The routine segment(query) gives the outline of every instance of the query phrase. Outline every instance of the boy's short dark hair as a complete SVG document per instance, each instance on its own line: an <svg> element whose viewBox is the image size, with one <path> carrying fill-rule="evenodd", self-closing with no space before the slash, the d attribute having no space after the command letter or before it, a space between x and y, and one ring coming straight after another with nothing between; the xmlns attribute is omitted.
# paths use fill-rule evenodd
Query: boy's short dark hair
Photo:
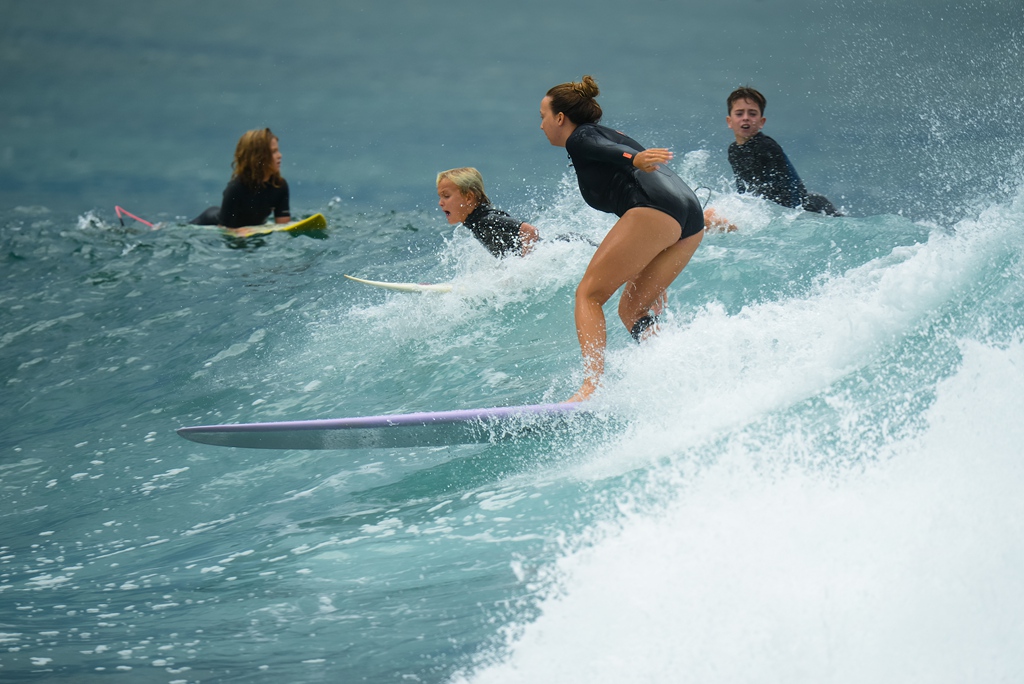
<svg viewBox="0 0 1024 684"><path fill-rule="evenodd" d="M727 97L727 113L731 114L732 106L734 102L740 99L747 99L758 104L763 117L766 104L766 99L759 91L750 87L744 86L736 89Z"/></svg>

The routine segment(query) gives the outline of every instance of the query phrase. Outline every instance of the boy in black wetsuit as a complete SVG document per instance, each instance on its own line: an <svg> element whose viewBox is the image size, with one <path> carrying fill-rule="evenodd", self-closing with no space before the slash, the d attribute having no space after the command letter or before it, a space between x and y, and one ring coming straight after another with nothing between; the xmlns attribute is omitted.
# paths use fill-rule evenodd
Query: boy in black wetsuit
<svg viewBox="0 0 1024 684"><path fill-rule="evenodd" d="M836 216L842 215L826 197L808 192L792 164L777 142L760 132L766 121L763 115L766 103L764 96L753 88L742 87L732 91L727 100L727 126L734 132L736 140L728 147L728 159L735 175L738 192L755 194L784 206L792 208L801 207L808 211Z"/></svg>

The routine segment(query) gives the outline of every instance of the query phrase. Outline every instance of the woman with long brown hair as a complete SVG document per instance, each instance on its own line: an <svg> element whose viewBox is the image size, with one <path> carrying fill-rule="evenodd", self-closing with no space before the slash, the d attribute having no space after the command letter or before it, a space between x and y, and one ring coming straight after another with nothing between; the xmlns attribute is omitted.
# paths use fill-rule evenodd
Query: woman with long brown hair
<svg viewBox="0 0 1024 684"><path fill-rule="evenodd" d="M704 213L692 189L665 165L674 157L670 149L646 148L622 133L598 124L603 113L595 99L600 90L592 76L584 76L581 82L562 83L550 89L540 103L541 128L552 145L565 148L573 164L583 198L591 207L620 217L596 250L575 293L575 322L584 362L584 384L568 401L586 401L599 386L603 374L606 343L606 323L602 307L621 286L625 285L618 307L619 318L637 341L654 332L656 320L651 308L656 308L670 285L685 267L703 239Z"/></svg>
<svg viewBox="0 0 1024 684"><path fill-rule="evenodd" d="M282 156L278 139L269 128L250 130L243 134L237 144L232 165L233 174L224 192L221 206L209 208L190 223L202 225L220 225L230 228L259 225L265 222L270 213L274 213L276 223L287 223L291 222L288 184L280 173Z"/></svg>

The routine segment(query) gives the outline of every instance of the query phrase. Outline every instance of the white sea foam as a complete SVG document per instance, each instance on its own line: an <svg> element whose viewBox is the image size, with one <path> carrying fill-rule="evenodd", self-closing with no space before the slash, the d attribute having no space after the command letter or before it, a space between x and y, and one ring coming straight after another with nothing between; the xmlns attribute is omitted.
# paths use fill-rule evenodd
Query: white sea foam
<svg viewBox="0 0 1024 684"><path fill-rule="evenodd" d="M975 283L988 277L1009 287L978 298L979 304L1021 295L1006 275L1019 269L1020 197L958 225L956 236L937 234L923 244L898 250L822 281L806 295L751 305L732 315L712 305L639 350L612 355L620 408L637 416L629 435L566 467L566 474L596 482L644 467L643 484L622 494L617 517L580 533L539 577L516 574L544 600L508 625L501 645L482 651L477 666L453 678L478 684L519 681L558 682L684 681L716 682L1011 681L1024 677L1024 587L1019 570L1024 561L1024 451L1024 341L1012 318L995 324L967 298ZM853 381L854 393L836 387L861 373L882 383L907 383L897 395ZM927 350L898 354L893 344L930 330ZM955 340L929 318L936 310L958 312ZM811 416L793 408L816 398L833 413ZM933 382L932 360L958 358ZM993 277L993 263L1009 269Z"/></svg>
<svg viewBox="0 0 1024 684"><path fill-rule="evenodd" d="M1024 589L1019 570L1024 560L1024 462L1020 459L1024 425L1017 419L1024 408L1024 344L1015 342L1004 349L965 340L961 369L938 387L938 398L927 414L929 427L919 437L890 445L877 463L834 479L794 470L768 475L754 466L756 459L740 444L727 450L719 463L694 480L681 482L678 497L655 514L631 514L558 560L539 619L509 630L508 654L467 679L477 683L525 681L552 682L690 681L713 682L1013 681L1024 676L1024 657L1018 646L1024 639ZM788 458L782 434L777 445L763 445L780 462Z"/></svg>

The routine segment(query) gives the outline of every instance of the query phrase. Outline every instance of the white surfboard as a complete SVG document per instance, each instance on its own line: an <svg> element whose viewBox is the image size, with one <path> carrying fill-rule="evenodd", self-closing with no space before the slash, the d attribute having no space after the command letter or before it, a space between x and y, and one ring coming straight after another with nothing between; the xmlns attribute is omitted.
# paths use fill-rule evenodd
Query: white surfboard
<svg viewBox="0 0 1024 684"><path fill-rule="evenodd" d="M399 283L368 280L348 275L344 276L353 281L376 287L395 291L408 292L428 292L447 293L452 291L454 287L452 283L437 283L433 284L425 283Z"/></svg>

